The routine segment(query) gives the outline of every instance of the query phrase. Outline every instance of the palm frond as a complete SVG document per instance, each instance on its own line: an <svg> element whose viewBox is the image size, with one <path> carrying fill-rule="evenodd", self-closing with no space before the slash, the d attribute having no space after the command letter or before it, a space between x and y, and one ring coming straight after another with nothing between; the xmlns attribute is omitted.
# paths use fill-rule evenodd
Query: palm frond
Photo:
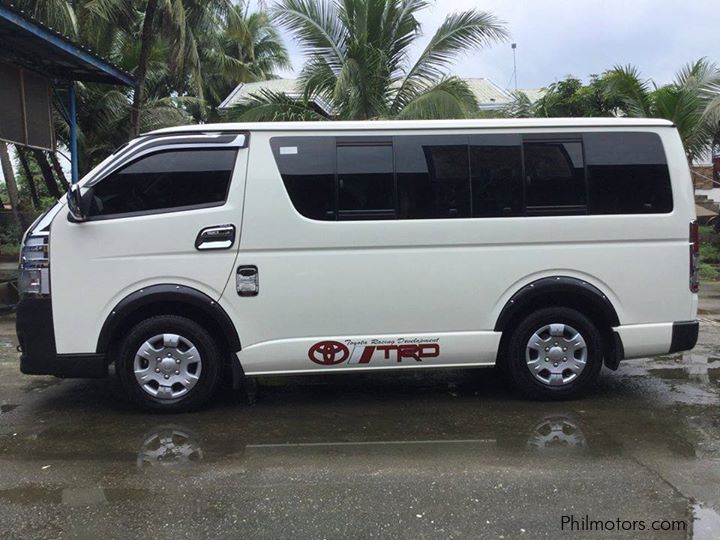
<svg viewBox="0 0 720 540"><path fill-rule="evenodd" d="M402 119L459 119L473 117L477 109L477 100L465 81L456 77L451 77L442 80L421 92L410 102L398 112L397 118Z"/></svg>
<svg viewBox="0 0 720 540"><path fill-rule="evenodd" d="M273 92L266 89L251 95L246 99L235 105L228 111L227 116L228 121L251 122L280 121L307 121L322 120L327 119L316 110L310 102L292 97L282 92Z"/></svg>
<svg viewBox="0 0 720 540"><path fill-rule="evenodd" d="M629 116L640 117L647 117L652 116L650 95L651 91L651 85L650 81L642 78L638 69L631 65L622 66L618 65L609 71L604 75L606 97L610 99L617 100L623 103L623 112Z"/></svg>
<svg viewBox="0 0 720 540"><path fill-rule="evenodd" d="M491 14L481 11L472 10L449 15L438 29L414 65L409 69L397 93L391 110L399 110L412 100L423 84L439 79L444 76L448 67L462 53L507 39L508 35L504 23Z"/></svg>
<svg viewBox="0 0 720 540"><path fill-rule="evenodd" d="M330 66L334 69L340 70L344 58L345 30L341 22L339 11L335 3L327 0L281 0L275 5L274 13L279 23L294 33L303 51L312 55L323 55Z"/></svg>
<svg viewBox="0 0 720 540"><path fill-rule="evenodd" d="M513 91L511 94L513 98L511 102L502 109L501 116L508 118L528 118L533 117L535 112L533 104L527 94L521 91Z"/></svg>

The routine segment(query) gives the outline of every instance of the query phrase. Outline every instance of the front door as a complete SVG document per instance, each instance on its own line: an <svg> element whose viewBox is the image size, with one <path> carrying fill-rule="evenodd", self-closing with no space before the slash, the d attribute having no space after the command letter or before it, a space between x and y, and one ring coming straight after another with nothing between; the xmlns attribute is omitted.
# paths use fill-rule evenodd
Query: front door
<svg viewBox="0 0 720 540"><path fill-rule="evenodd" d="M93 200L88 221L79 224L69 221L64 210L52 223L50 244L52 296L58 353L95 352L99 331L110 312L123 298L146 287L157 284L175 284L195 288L217 301L231 276L240 236L247 152L239 141L228 145L160 145L127 162L83 191L92 191Z"/></svg>

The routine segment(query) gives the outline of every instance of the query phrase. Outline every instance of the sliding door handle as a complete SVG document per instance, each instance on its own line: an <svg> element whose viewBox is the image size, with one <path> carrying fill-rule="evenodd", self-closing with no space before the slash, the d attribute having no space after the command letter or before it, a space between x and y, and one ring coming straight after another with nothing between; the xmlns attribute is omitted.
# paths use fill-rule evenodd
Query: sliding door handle
<svg viewBox="0 0 720 540"><path fill-rule="evenodd" d="M236 230L234 225L230 224L208 227L201 230L196 239L194 247L198 250L219 250L231 248L234 243Z"/></svg>

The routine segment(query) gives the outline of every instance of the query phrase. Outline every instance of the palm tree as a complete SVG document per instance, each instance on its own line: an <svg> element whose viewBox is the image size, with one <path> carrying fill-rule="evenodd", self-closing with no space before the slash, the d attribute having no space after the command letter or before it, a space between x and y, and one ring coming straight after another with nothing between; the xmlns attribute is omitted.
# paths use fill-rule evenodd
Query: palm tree
<svg viewBox="0 0 720 540"><path fill-rule="evenodd" d="M141 129L140 119L142 107L146 98L146 86L147 71L153 47L159 46L161 40L172 71L178 80L191 86L199 98L203 98L202 65L199 44L201 39L207 40L213 36L219 36L218 30L224 17L235 17L236 13L231 0L187 0L171 1L147 0L142 11L142 23L139 34L140 47L136 70L134 72L136 82L133 94L130 121L130 137L138 136ZM229 57L223 59L227 67L240 63Z"/></svg>
<svg viewBox="0 0 720 540"><path fill-rule="evenodd" d="M414 63L410 63L410 50L422 33L416 14L430 5L427 0L280 0L273 10L279 21L294 33L307 59L299 77L305 98L294 101L282 93L263 92L238 105L230 116L236 119L270 120L303 117L310 119L321 116L312 107L312 100L317 97L330 104L335 117L339 119L413 118L459 118L473 115L478 107L474 96L464 81L447 75L447 69L460 54L504 40L507 36L504 24L490 14L474 10L448 15Z"/></svg>
<svg viewBox="0 0 720 540"><path fill-rule="evenodd" d="M706 154L720 133L720 70L717 65L709 62L704 58L683 67L676 75L674 81L670 84L659 87L649 80L643 80L638 70L632 66L617 66L607 73L605 78L608 93L620 100L623 113L629 116L638 117L665 118L672 121L677 127L685 147L688 159L692 161Z"/></svg>
<svg viewBox="0 0 720 540"><path fill-rule="evenodd" d="M240 83L272 79L277 78L277 70L290 68L289 56L278 29L269 13L261 3L259 10L250 11L250 1L232 6L233 14L223 19L219 39L212 35L213 43L206 44L202 41L200 49L203 67L203 89L207 114L201 116L198 121L206 116L216 117L216 108L225 97Z"/></svg>

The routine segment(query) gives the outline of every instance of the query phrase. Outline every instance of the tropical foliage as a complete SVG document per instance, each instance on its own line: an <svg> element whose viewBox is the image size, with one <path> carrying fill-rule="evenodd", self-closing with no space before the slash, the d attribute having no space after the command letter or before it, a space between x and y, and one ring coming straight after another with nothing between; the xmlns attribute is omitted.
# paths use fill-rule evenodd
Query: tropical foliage
<svg viewBox="0 0 720 540"><path fill-rule="evenodd" d="M474 116L477 111L476 99L464 81L449 75L449 67L461 54L504 40L507 35L504 24L489 13L474 10L448 15L415 61L410 63L410 50L422 34L417 15L430 4L425 0L280 0L273 11L280 23L293 33L307 59L299 76L303 98L295 101L284 93L262 92L239 104L231 114L233 119L274 120L300 119L309 120L323 117L311 104L317 97L329 104L334 119L419 118L461 118Z"/></svg>
<svg viewBox="0 0 720 540"><path fill-rule="evenodd" d="M417 45L423 34L418 16L433 0L277 0L271 5L249 0L12 0L12 4L132 74L137 82L134 88L78 83L79 163L82 174L137 133L172 125L229 120L290 120L410 118L474 118L487 116L493 112L478 110L476 99L465 81L452 75L452 64L461 56L507 39L507 27L491 14L477 10L449 14L421 50ZM631 66L617 66L601 74L591 76L586 84L572 76L550 85L543 97L534 103L522 91L500 115L515 117L540 116L642 116L671 119L678 127L690 159L704 154L713 143L720 144L720 73L716 65L703 59L680 69L671 85L659 86ZM2 146L0 153L8 181L0 187L0 202L10 202L13 209L40 210L66 191L68 182L56 153ZM279 28L297 40L305 60L299 71L299 96L262 89L224 115L218 114L219 103L240 83L274 79L291 65ZM55 130L62 147L68 145L67 125L58 112Z"/></svg>
<svg viewBox="0 0 720 540"><path fill-rule="evenodd" d="M249 1L217 0L13 0L12 5L95 52L135 77L137 82L134 88L87 83L77 83L79 168L81 175L137 133L168 126L217 120L217 105L238 83L274 78L277 70L289 67L288 54L270 14L261 3L258 10L250 10ZM67 190L67 180L56 154L16 147L14 167L7 165L9 153L3 144L2 153L6 182L0 195L0 202L10 202L16 215L20 216L19 210L41 210ZM69 136L67 124L56 106L56 133L61 146L68 146ZM19 232L27 225L17 217ZM67 99L59 88L60 101Z"/></svg>
<svg viewBox="0 0 720 540"><path fill-rule="evenodd" d="M518 94L513 104L506 109L505 115L516 117L528 116L547 117L578 116L622 116L670 119L677 127L685 146L688 159L692 161L707 154L712 145L720 143L720 68L704 58L680 68L673 82L660 87L651 80L643 78L635 66L617 66L600 75L591 75L589 83L585 85L576 77L568 77L549 86L545 95L534 104L529 104L526 96Z"/></svg>
<svg viewBox="0 0 720 540"><path fill-rule="evenodd" d="M237 83L274 78L276 70L289 67L287 52L269 13L264 8L254 11L249 8L249 2L236 3L231 0L20 0L13 3L19 8L86 46L134 76L138 82L133 89L96 84L78 84L78 111L80 171L86 171L131 137L141 132L168 126L217 120L217 105ZM60 142L67 143L67 125L58 114L56 129Z"/></svg>

